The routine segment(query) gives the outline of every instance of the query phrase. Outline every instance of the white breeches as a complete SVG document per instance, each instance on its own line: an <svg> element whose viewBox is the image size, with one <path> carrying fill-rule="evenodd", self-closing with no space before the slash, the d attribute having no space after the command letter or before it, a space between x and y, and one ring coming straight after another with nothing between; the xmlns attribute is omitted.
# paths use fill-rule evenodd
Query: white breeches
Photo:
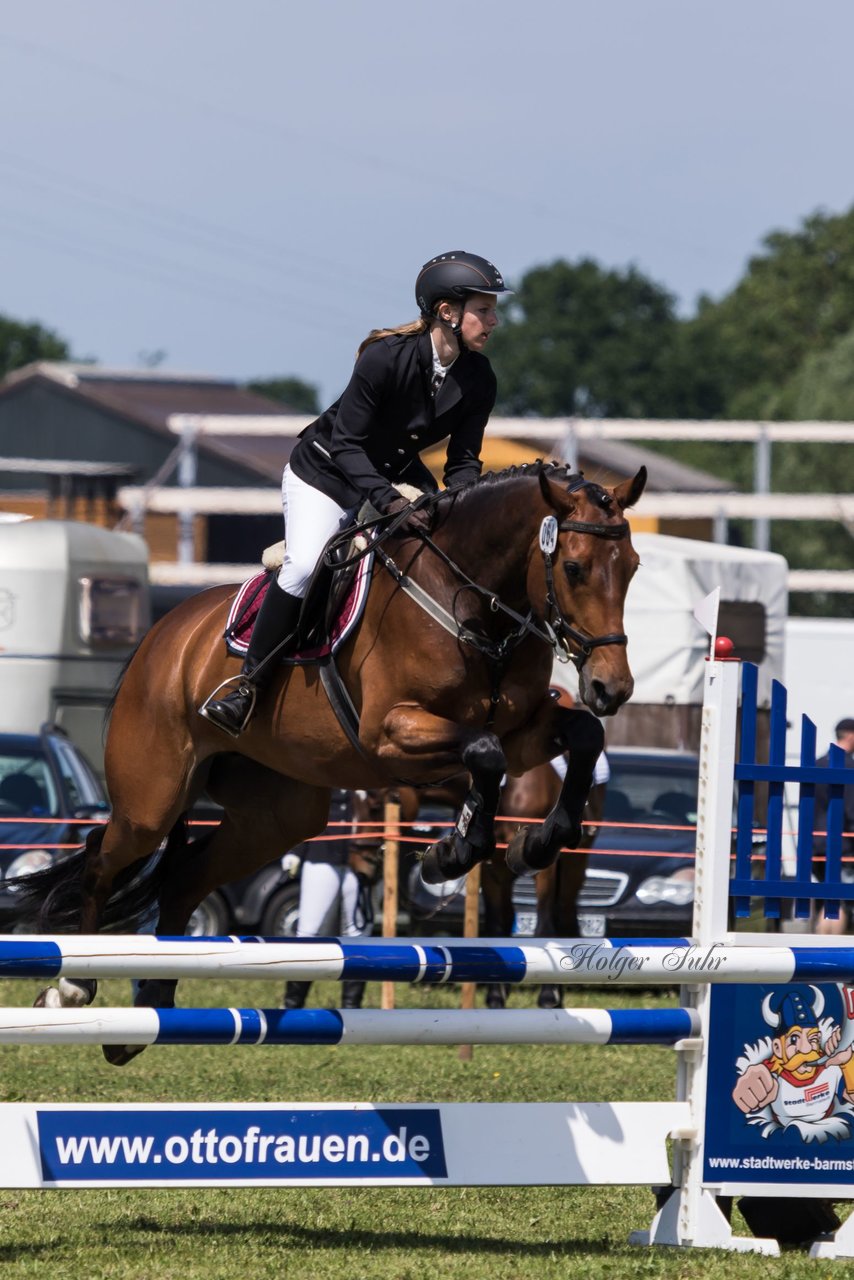
<svg viewBox="0 0 854 1280"><path fill-rule="evenodd" d="M311 578L326 542L354 518L357 508L343 508L319 490L296 476L287 465L284 469L282 481L282 498L285 527L285 548L283 562L278 574L278 586L296 597L304 597Z"/></svg>
<svg viewBox="0 0 854 1280"><path fill-rule="evenodd" d="M302 868L297 936L360 936L369 931L356 923L359 884L356 874L347 866L337 866L321 862L304 862Z"/></svg>

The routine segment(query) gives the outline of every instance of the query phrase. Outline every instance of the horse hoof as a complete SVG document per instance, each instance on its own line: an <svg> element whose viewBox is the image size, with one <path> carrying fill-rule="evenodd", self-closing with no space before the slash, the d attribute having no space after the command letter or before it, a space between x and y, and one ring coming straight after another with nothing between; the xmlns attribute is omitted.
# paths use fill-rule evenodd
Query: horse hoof
<svg viewBox="0 0 854 1280"><path fill-rule="evenodd" d="M93 1002L97 993L97 981L92 979L82 979L70 980L61 976L58 983L58 993L63 1007L79 1008L88 1006Z"/></svg>
<svg viewBox="0 0 854 1280"><path fill-rule="evenodd" d="M531 828L521 827L513 836L508 844L505 857L506 866L515 877L533 873L533 869L528 863L525 857L525 851Z"/></svg>
<svg viewBox="0 0 854 1280"><path fill-rule="evenodd" d="M537 1004L538 1008L549 1010L562 1008L563 1002L562 990L557 985L547 985L540 988Z"/></svg>
<svg viewBox="0 0 854 1280"><path fill-rule="evenodd" d="M486 1000L486 1008L493 1010L503 1010L506 1006L506 998L504 989L500 986L493 985L487 989Z"/></svg>
<svg viewBox="0 0 854 1280"><path fill-rule="evenodd" d="M144 1045L127 1046L119 1045L103 1045L102 1050L104 1057L109 1064L115 1066L124 1066L141 1053L145 1047Z"/></svg>
<svg viewBox="0 0 854 1280"><path fill-rule="evenodd" d="M531 853L535 837L534 828L522 827L515 834L508 843L505 859L506 865L514 876L534 875L552 865L558 857L559 849L550 854L548 847L541 847L535 856Z"/></svg>
<svg viewBox="0 0 854 1280"><path fill-rule="evenodd" d="M420 865L422 879L427 884L436 885L458 879L471 868L462 866L453 838L442 838L424 852Z"/></svg>
<svg viewBox="0 0 854 1280"><path fill-rule="evenodd" d="M55 1009L62 1008L62 1000L58 989L54 987L49 987L42 990L36 998L33 1004L33 1008L50 1008Z"/></svg>

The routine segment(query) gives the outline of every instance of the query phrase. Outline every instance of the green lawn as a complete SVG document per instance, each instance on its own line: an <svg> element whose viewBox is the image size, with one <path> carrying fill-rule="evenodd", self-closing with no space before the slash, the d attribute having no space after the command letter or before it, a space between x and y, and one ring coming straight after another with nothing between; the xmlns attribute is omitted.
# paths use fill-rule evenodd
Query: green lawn
<svg viewBox="0 0 854 1280"><path fill-rule="evenodd" d="M778 1260L701 1251L643 1250L627 1245L628 1231L648 1226L655 1206L646 1188L488 1188L204 1189L0 1192L0 1274L40 1277L211 1280L239 1277L377 1277L381 1280L592 1276L722 1277L814 1277L844 1273L847 1264L815 1263L796 1250ZM649 1099L673 1097L674 1052L656 1047L475 1047L472 1062L461 1062L457 1049L444 1047L152 1047L124 1069L109 1068L96 1047L3 1047L0 1099L44 1101L530 1101ZM259 1006L275 1004L282 992L271 984L199 981L182 984L182 1004ZM621 992L611 989L572 991L567 1002L576 1005L673 1004L676 995L651 991ZM459 992L398 986L402 1007L458 1004ZM38 987L34 982L0 981L3 1005L28 1005ZM129 983L103 982L98 1003L129 1004ZM318 983L310 1003L336 1006L339 987ZM534 992L518 991L514 1005L534 1004ZM368 1003L378 1003L379 986L371 984Z"/></svg>

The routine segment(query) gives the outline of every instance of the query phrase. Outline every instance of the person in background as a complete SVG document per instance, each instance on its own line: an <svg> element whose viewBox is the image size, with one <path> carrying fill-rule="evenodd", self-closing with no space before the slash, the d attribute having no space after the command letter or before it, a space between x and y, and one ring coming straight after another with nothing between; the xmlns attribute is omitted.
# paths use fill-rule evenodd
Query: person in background
<svg viewBox="0 0 854 1280"><path fill-rule="evenodd" d="M371 914L364 901L360 879L350 865L350 843L353 832L353 797L349 791L335 790L332 794L328 826L319 839L306 843L302 859L297 937L359 937L371 932ZM302 1009L305 1005L311 984L307 981L287 981L284 993L284 1009ZM366 983L345 979L342 983L341 1007L345 1009L361 1008Z"/></svg>
<svg viewBox="0 0 854 1280"><path fill-rule="evenodd" d="M854 857L854 774L852 774L852 783L844 787L843 795L844 799L842 854L843 860ZM835 729L835 742L845 752L844 767L854 770L854 717L846 717L838 722ZM850 914L850 905L841 904L838 919L827 919L821 904L817 904L818 914L816 932L823 934L841 934L847 931ZM815 789L814 832L826 832L828 801L828 788L820 783ZM814 853L818 859L815 865L816 876L823 881L825 874L824 856L826 851L826 836L817 834L814 844ZM826 767L830 761L827 753L816 762L818 767ZM851 872L854 868L849 865L847 869Z"/></svg>
<svg viewBox="0 0 854 1280"><path fill-rule="evenodd" d="M420 457L421 452L447 439L443 478L446 488L460 487L479 479L484 431L496 398L496 379L484 350L498 321L497 296L509 292L498 269L484 257L455 250L429 260L418 273L414 291L421 318L396 327L373 330L360 345L352 377L342 396L302 433L283 472L282 499L287 538L284 559L276 579L269 584L253 630L241 673L223 683L234 686L222 696L217 688L199 709L200 714L231 736L237 738L251 720L259 693L268 685L276 669L274 658L297 629L303 599L326 541L349 524L366 501L379 513L400 518L399 535L411 537L430 532L430 512L414 506L394 488L399 482L420 491L436 492L436 481Z"/></svg>

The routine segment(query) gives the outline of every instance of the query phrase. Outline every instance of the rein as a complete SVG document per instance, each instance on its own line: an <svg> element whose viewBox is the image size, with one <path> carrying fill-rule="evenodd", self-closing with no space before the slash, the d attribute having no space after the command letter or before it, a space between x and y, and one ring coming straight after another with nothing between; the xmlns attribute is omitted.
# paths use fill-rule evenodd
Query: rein
<svg viewBox="0 0 854 1280"><path fill-rule="evenodd" d="M486 599L491 612L505 614L518 625L501 640L494 642L464 626L416 583L403 573L388 554L377 549L378 558L402 589L449 632L478 651L492 663L503 665L526 636L533 635L552 647L558 660L565 663L571 660L580 672L595 648L612 644L627 645L626 633L611 633L598 637L585 635L566 621L559 607L554 588L553 562L558 532L578 532L613 541L620 541L629 535L630 527L626 520L615 526L576 520L565 520L559 524L554 516L546 516L541 524L539 543L543 557L546 586L546 601L550 614L542 627L536 624L532 610L524 617L501 601L496 594L476 583L425 533L418 535L431 550L464 584L455 594L454 601L465 591L472 591ZM568 640L578 647L576 653L569 649Z"/></svg>
<svg viewBox="0 0 854 1280"><path fill-rule="evenodd" d="M401 528L409 513L405 511L393 519L380 515L356 523L328 542L324 555L325 564L338 570L356 563L371 551L402 590L450 634L482 655L490 666L492 689L486 727L491 728L500 698L500 686L506 666L512 654L527 636L531 635L552 647L559 662L572 662L580 672L595 648L609 644L626 645L628 637L623 633L611 633L598 637L585 635L567 622L561 611L555 594L553 564L559 532L576 532L615 541L628 537L630 527L627 521L612 525L569 519L559 523L554 515L545 517L540 526L539 545L543 557L548 616L540 627L530 609L525 617L507 605L493 592L477 583L435 543L428 533L419 531L415 534L462 584L454 594L453 609L461 593L473 592L486 600L491 613L504 615L516 625L501 639L494 641L459 622L457 618L403 571L380 545ZM374 533L367 546L343 560L335 560L335 552L361 533ZM417 509L435 505L437 495L424 494L411 505ZM574 652L570 643L578 647Z"/></svg>

